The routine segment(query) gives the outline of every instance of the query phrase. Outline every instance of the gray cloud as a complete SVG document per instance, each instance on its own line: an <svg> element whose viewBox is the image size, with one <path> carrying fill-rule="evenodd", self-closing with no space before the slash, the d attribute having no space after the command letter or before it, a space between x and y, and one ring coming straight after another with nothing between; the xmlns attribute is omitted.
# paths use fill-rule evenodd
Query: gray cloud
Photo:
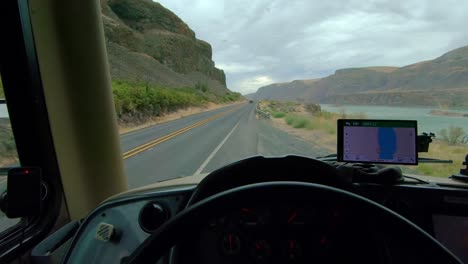
<svg viewBox="0 0 468 264"><path fill-rule="evenodd" d="M198 38L208 41L213 47L213 58L217 65L225 70L229 88L244 93L254 92L258 88L269 83L323 77L333 73L337 69L351 67L380 66L401 66L437 57L454 48L468 45L468 32L465 18L468 11L468 1L461 0L431 1L414 0L396 1L371 0L363 1L351 1L339 0L327 1L289 0L192 0L163 0L159 2L182 18L196 33Z"/></svg>

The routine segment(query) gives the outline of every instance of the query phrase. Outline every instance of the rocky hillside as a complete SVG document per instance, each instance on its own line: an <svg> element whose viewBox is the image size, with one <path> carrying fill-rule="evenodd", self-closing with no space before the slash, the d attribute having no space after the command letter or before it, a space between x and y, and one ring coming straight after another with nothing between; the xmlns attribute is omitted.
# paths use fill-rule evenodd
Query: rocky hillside
<svg viewBox="0 0 468 264"><path fill-rule="evenodd" d="M256 99L292 100L322 103L345 104L368 104L391 105L464 106L468 106L468 46L448 52L439 58L402 67L377 67L342 69L327 77L321 79L296 81L270 85L259 88L255 96Z"/></svg>
<svg viewBox="0 0 468 264"><path fill-rule="evenodd" d="M113 79L136 81L169 87L191 87L202 84L208 87L210 92L221 94L228 93L224 72L216 67L212 59L212 48L207 42L197 39L192 29L173 13L158 3L148 0L101 0L101 6L107 45L108 55Z"/></svg>
<svg viewBox="0 0 468 264"><path fill-rule="evenodd" d="M303 100L302 95L306 94L312 85L313 86L316 80L297 80L287 83L276 83L259 88L254 97L256 99L274 100L295 101L299 101Z"/></svg>

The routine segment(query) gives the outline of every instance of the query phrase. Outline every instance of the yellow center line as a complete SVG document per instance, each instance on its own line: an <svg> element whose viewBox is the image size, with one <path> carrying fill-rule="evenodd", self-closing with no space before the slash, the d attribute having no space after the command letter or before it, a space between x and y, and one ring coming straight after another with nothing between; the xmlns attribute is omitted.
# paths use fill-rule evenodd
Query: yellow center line
<svg viewBox="0 0 468 264"><path fill-rule="evenodd" d="M220 113L206 119L200 121L188 126L178 130L170 133L164 136L159 138L143 144L133 149L123 153L123 159L127 159L131 157L149 149L155 146L156 145L173 138L190 130L207 123L216 119L228 113L236 110L240 108L241 106L228 110Z"/></svg>

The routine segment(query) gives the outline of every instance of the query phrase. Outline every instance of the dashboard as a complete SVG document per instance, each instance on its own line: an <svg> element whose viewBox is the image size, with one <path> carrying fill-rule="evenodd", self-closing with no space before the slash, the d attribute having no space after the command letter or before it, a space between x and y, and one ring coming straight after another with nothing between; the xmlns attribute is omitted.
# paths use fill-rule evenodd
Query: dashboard
<svg viewBox="0 0 468 264"><path fill-rule="evenodd" d="M369 241L371 230L359 230L352 228L358 224L353 222L352 212L344 208L336 207L332 209L326 207L320 208L313 206L293 204L265 204L252 207L243 207L210 220L201 230L198 236L193 240L181 245L181 257L181 263L189 263L191 259L199 259L194 263L331 263L348 262L375 263L375 259L379 257L379 248L375 246L379 243L377 237ZM193 247L194 243L198 247Z"/></svg>
<svg viewBox="0 0 468 264"><path fill-rule="evenodd" d="M221 215L208 221L200 230L198 235L189 237L175 249L171 250L158 263L196 263L303 263L313 261L317 263L332 259L336 262L351 260L365 262L361 257L365 253L371 259L380 258L383 253L382 240L377 236L372 236L372 230L354 230L353 212L346 208L310 206L306 204L257 204L253 203ZM135 250L151 233L159 225L185 208L196 187L194 185L162 188L151 192L120 197L104 203L85 219L71 243L66 259L70 263L119 263ZM459 188L421 184L406 183L392 186L383 186L375 184L356 185L356 192L389 208L403 215L434 236L457 255L463 261L468 262L468 190ZM113 226L107 241L99 237L103 224ZM149 213L144 211L152 208Z"/></svg>
<svg viewBox="0 0 468 264"><path fill-rule="evenodd" d="M151 233L150 231L154 228L153 222L158 213L146 215L143 211L148 209L148 205L160 205L163 210L162 212L167 219L174 215L185 207L187 200L194 188L192 185L188 187L164 188L154 192L137 195L131 195L119 198L103 204L91 213L83 222L75 235L67 254L64 259L66 263L119 263L126 257L132 253ZM168 263L168 258L166 256L157 263Z"/></svg>
<svg viewBox="0 0 468 264"><path fill-rule="evenodd" d="M468 216L447 215L435 214L432 216L433 224L433 229L435 237L443 244L459 257L464 263L468 263L468 256L467 252L468 246Z"/></svg>

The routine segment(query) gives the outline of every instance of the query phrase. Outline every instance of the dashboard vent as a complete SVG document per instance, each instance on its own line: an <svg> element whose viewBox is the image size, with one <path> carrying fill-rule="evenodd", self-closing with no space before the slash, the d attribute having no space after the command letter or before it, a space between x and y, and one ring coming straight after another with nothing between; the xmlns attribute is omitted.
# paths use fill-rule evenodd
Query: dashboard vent
<svg viewBox="0 0 468 264"><path fill-rule="evenodd" d="M146 204L141 210L139 216L139 223L142 230L148 233L152 233L156 230L165 222L169 219L169 213L167 209L161 203L153 201Z"/></svg>

